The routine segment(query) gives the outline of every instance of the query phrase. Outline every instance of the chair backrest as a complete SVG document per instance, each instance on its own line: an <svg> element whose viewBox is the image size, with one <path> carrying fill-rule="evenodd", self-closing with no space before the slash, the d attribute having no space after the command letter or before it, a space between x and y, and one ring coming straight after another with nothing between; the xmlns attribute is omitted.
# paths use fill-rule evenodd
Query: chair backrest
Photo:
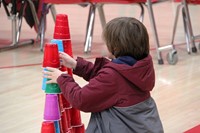
<svg viewBox="0 0 200 133"><path fill-rule="evenodd" d="M145 0L88 0L89 2L98 3L112 3L121 4L125 4L138 3L143 3L147 1Z"/></svg>
<svg viewBox="0 0 200 133"><path fill-rule="evenodd" d="M200 4L200 0L187 0L187 3L192 4Z"/></svg>
<svg viewBox="0 0 200 133"><path fill-rule="evenodd" d="M195 4L200 4L200 0L187 0L185 1L189 4L192 4L197 5ZM174 2L181 2L183 0L174 0Z"/></svg>
<svg viewBox="0 0 200 133"><path fill-rule="evenodd" d="M56 4L78 4L88 2L87 0L43 0L43 3L47 3Z"/></svg>

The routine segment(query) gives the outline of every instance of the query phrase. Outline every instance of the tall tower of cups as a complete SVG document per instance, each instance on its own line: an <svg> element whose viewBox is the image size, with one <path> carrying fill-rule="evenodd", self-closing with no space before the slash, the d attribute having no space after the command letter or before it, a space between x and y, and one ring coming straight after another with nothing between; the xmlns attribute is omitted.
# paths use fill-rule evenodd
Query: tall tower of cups
<svg viewBox="0 0 200 133"><path fill-rule="evenodd" d="M44 120L42 124L41 133L85 133L85 129L84 125L81 120L81 117L80 110L73 108L70 104L64 97L58 85L54 83L50 84L45 84L48 79L44 78L43 79L42 86L42 90L44 90L46 98L45 100L44 115ZM50 43L46 43L45 45L43 63L43 69L46 70L45 67L52 67L57 68L62 71L66 71L69 75L73 76L72 70L61 65L59 58L59 52L64 52L68 54L72 57L73 56L71 43L69 26L68 21L68 16L64 14L58 14L56 17L56 21L54 31L53 38Z"/></svg>

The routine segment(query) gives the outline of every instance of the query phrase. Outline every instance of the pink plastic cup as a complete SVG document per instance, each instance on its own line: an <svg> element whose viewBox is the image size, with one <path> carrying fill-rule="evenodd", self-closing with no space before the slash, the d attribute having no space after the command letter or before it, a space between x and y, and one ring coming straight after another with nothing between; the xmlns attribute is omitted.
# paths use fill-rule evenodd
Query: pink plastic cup
<svg viewBox="0 0 200 133"><path fill-rule="evenodd" d="M60 62L59 57L58 48L57 44L55 44L47 43L45 46L44 52L43 63L43 67L50 67L59 68L60 66Z"/></svg>
<svg viewBox="0 0 200 133"><path fill-rule="evenodd" d="M55 133L55 131L54 122L52 121L45 121L42 123L41 132L42 133Z"/></svg>
<svg viewBox="0 0 200 133"><path fill-rule="evenodd" d="M51 121L56 121L60 119L60 113L58 99L57 94L46 94L45 106L44 113L44 120Z"/></svg>
<svg viewBox="0 0 200 133"><path fill-rule="evenodd" d="M71 126L75 126L80 125L82 124L81 119L81 115L79 110L72 107L71 110Z"/></svg>

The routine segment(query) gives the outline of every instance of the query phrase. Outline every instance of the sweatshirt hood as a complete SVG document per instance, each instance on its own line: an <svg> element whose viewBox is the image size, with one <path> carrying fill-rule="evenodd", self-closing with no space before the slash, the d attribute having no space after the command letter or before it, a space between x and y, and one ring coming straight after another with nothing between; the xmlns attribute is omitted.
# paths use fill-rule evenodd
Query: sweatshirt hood
<svg viewBox="0 0 200 133"><path fill-rule="evenodd" d="M116 58L111 61L118 64L126 64L130 66L134 65L134 64L138 61L133 58L134 57L128 56L123 56Z"/></svg>
<svg viewBox="0 0 200 133"><path fill-rule="evenodd" d="M107 63L104 67L110 67L115 70L127 80L132 84L142 91L151 91L153 88L155 84L155 74L153 66L152 58L149 54L147 57L141 60L137 61L133 59L133 60L128 57L128 59L126 56L126 59L124 58L121 59L116 62L116 60L114 60L111 62ZM132 65L129 64L132 62ZM124 59L126 60L123 60Z"/></svg>

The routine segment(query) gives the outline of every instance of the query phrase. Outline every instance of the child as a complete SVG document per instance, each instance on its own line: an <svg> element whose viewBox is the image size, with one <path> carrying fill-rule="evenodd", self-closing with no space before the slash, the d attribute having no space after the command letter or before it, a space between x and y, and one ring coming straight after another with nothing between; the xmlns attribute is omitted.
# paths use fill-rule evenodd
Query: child
<svg viewBox="0 0 200 133"><path fill-rule="evenodd" d="M103 38L107 46L109 54L108 56L111 60L104 58L97 58L94 64L83 59L84 58L79 57L75 60L65 53L60 52L60 57L63 63L66 67L73 68L73 73L85 79L89 83L83 87L80 87L71 76L55 68L46 68L51 72L44 72L45 77L51 79L46 83L57 83L62 91L66 99L70 102L73 107L85 112L91 112L91 117L87 128L86 133L164 133L163 128L159 116L156 104L150 94L150 91L154 88L155 80L155 74L152 59L149 53L149 39L147 31L145 27L141 22L134 18L128 17L119 17L121 18L116 18L107 23L103 31Z"/></svg>

